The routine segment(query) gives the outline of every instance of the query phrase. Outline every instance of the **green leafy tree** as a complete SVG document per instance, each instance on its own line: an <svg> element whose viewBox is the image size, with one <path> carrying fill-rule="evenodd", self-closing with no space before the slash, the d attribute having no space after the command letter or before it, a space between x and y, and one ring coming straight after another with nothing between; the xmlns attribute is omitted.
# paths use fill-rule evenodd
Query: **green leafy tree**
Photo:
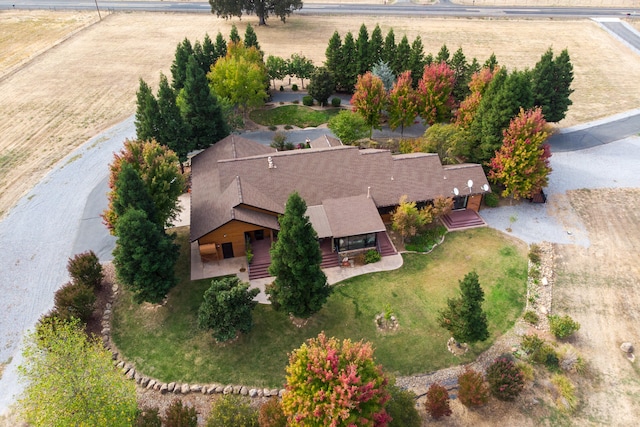
<svg viewBox="0 0 640 427"><path fill-rule="evenodd" d="M230 45L227 57L218 59L208 76L212 89L219 97L228 99L241 110L245 117L250 109L263 105L267 96L265 83L268 79L267 71L260 54L255 47L247 48L241 43Z"/></svg>
<svg viewBox="0 0 640 427"><path fill-rule="evenodd" d="M92 250L90 250L76 255L68 260L67 265L67 269L74 283L78 283L95 290L100 289L104 275L103 269L98 257Z"/></svg>
<svg viewBox="0 0 640 427"><path fill-rule="evenodd" d="M305 201L295 192L288 197L284 214L279 218L280 228L278 239L271 250L271 264L269 268L269 275L276 277L272 287L268 291L270 299L282 310L295 316L306 318L318 311L325 303L331 291L324 273L320 267L322 257L316 233L312 226L306 213L307 207Z"/></svg>
<svg viewBox="0 0 640 427"><path fill-rule="evenodd" d="M208 0L211 7L211 12L222 18L228 19L235 16L241 18L243 13L248 15L255 14L259 19L259 25L266 25L266 21L269 15L276 16L280 18L282 22L286 22L286 18L295 10L301 9L303 4L301 0L221 0Z"/></svg>
<svg viewBox="0 0 640 427"><path fill-rule="evenodd" d="M426 130L421 142L421 151L432 153L437 153L442 164L454 164L458 163L454 152L454 148L457 144L460 137L460 131L457 126L449 123L436 123Z"/></svg>
<svg viewBox="0 0 640 427"><path fill-rule="evenodd" d="M220 31L218 31L215 42L215 55L216 59L224 57L227 55L227 43L224 37Z"/></svg>
<svg viewBox="0 0 640 427"><path fill-rule="evenodd" d="M252 312L257 302L253 300L259 292L258 288L249 289L249 284L241 282L238 277L226 277L219 279L214 279L211 285L204 294L204 299L199 309L198 316L198 324L200 328L213 330L213 337L220 342L227 341L235 338L238 333L248 333L253 326L252 317Z"/></svg>
<svg viewBox="0 0 640 427"><path fill-rule="evenodd" d="M384 46L384 39L380 27L377 23L376 26L372 32L371 37L369 42L369 46L370 64L375 64L382 60L382 54Z"/></svg>
<svg viewBox="0 0 640 427"><path fill-rule="evenodd" d="M184 170L183 163L186 162L188 153L193 149L192 142L190 136L190 130L185 123L183 119L179 108L176 102L176 94L169 84L167 79L161 72L157 100L159 115L159 120L157 126L156 141L172 150L178 157L181 171L184 175Z"/></svg>
<svg viewBox="0 0 640 427"><path fill-rule="evenodd" d="M224 138L230 133L226 124L220 107L215 96L211 93L207 78L192 56L188 62L184 87L180 94L180 102L183 119L190 130L190 137L194 149L203 149ZM216 65L221 61L217 60Z"/></svg>
<svg viewBox="0 0 640 427"><path fill-rule="evenodd" d="M119 216L129 204L135 204L147 212L159 227L169 227L180 211L178 203L178 198L184 187L184 177L180 173L178 166L178 159L174 152L160 145L154 141L126 140L123 149L114 155L114 159L110 166L110 176L109 183L110 191L108 195L109 205L103 214L104 222L113 235ZM139 174L147 191L153 202L153 209L142 198L137 202L118 202L118 180L122 167L126 162Z"/></svg>
<svg viewBox="0 0 640 427"><path fill-rule="evenodd" d="M420 36L417 36L412 43L411 47L411 51L408 59L407 66L407 70L411 71L412 81L412 87L416 88L418 84L420 78L424 72L424 68L426 64L425 60L423 43Z"/></svg>
<svg viewBox="0 0 640 427"><path fill-rule="evenodd" d="M411 71L404 71L399 77L389 94L387 108L389 126L393 130L400 128L403 136L404 128L412 125L418 114L418 99L416 94L412 87Z"/></svg>
<svg viewBox="0 0 640 427"><path fill-rule="evenodd" d="M573 80L573 67L570 61L569 55L567 49L563 50L561 54L554 59L552 50L550 47L541 58L532 71L532 89L534 100L534 105L542 107L542 111L545 117L548 122L558 122L564 118L569 107L572 103L570 96L573 91L570 86Z"/></svg>
<svg viewBox="0 0 640 427"><path fill-rule="evenodd" d="M533 110L525 111L521 109L519 114L511 122L508 129L504 133L503 145L499 149L490 163L489 179L504 186L502 197L512 196L516 199L525 198L530 198L539 193L548 184L548 177L552 170L549 164L551 153L549 145L545 143L549 135L547 125L540 107Z"/></svg>
<svg viewBox="0 0 640 427"><path fill-rule="evenodd" d="M135 119L136 135L138 139L145 140L151 140L157 137L158 132L157 128L159 120L159 109L157 101L150 87L144 80L140 79L139 84L139 89L136 94L137 99Z"/></svg>
<svg viewBox="0 0 640 427"><path fill-rule="evenodd" d="M386 387L388 382L380 365L376 365L371 345L362 341L354 343L347 339L341 342L334 338L327 338L323 332L316 338L309 339L299 348L291 353L286 371L286 390L282 399L283 409L288 418L288 425L293 427L298 426L385 426L391 419L384 409L389 397Z"/></svg>
<svg viewBox="0 0 640 427"><path fill-rule="evenodd" d="M178 91L183 88L185 83L187 74L186 72L189 59L194 55L193 48L190 41L186 38L177 45L174 59L171 66L172 84L174 90Z"/></svg>
<svg viewBox="0 0 640 427"><path fill-rule="evenodd" d="M448 122L451 117L451 113L455 103L452 93L454 85L454 72L444 61L439 63L425 66L422 77L419 82L417 91L419 100L419 113L423 120L430 125L442 122Z"/></svg>
<svg viewBox="0 0 640 427"><path fill-rule="evenodd" d="M370 71L365 74L358 77L355 87L355 91L350 102L353 107L354 111L360 113L370 127L370 132L369 137L371 137L374 128L381 129L380 122L383 110L387 103L387 94L381 79L375 76Z"/></svg>
<svg viewBox="0 0 640 427"><path fill-rule="evenodd" d="M423 227L432 220L425 215L424 212L418 209L414 201L408 201L408 195L402 195L397 206L392 215L392 226L394 230L400 233L404 244L405 239L414 236L423 229Z"/></svg>
<svg viewBox="0 0 640 427"><path fill-rule="evenodd" d="M273 87L275 90L276 86L275 80L283 80L287 74L288 68L287 62L284 58L271 55L270 54L267 58L265 65L268 77L273 81Z"/></svg>
<svg viewBox="0 0 640 427"><path fill-rule="evenodd" d="M357 74L360 75L365 73L371 69L371 58L369 50L369 36L367 28L363 22L360 27L358 36L356 40L357 66Z"/></svg>
<svg viewBox="0 0 640 427"><path fill-rule="evenodd" d="M139 303L144 302L157 303L161 302L171 288L175 286L177 282L174 272L174 267L178 257L178 246L173 243L174 235L167 235L152 221L147 218L147 214L141 209L130 208L120 217L116 226L116 233L118 237L114 251L114 263L118 280L132 292L135 301Z"/></svg>
<svg viewBox="0 0 640 427"><path fill-rule="evenodd" d="M254 29L250 23L248 23L245 31L244 44L245 47L248 48L254 47L258 52L262 52Z"/></svg>
<svg viewBox="0 0 640 427"><path fill-rule="evenodd" d="M398 75L404 71L408 69L407 59L410 58L411 52L411 47L409 43L406 35L403 36L400 42L397 46L395 59L392 67L396 75Z"/></svg>
<svg viewBox="0 0 640 427"><path fill-rule="evenodd" d="M371 70L371 73L382 80L386 92L390 91L396 81L396 77L393 71L389 65L384 62L380 61L374 65Z"/></svg>
<svg viewBox="0 0 640 427"><path fill-rule="evenodd" d="M214 401L208 419L207 417L206 427L258 427L258 412L249 404L249 399L243 396L230 394L224 395Z"/></svg>
<svg viewBox="0 0 640 427"><path fill-rule="evenodd" d="M335 92L335 82L333 74L325 67L318 67L311 76L308 88L308 94L318 101L321 106L325 106L329 97Z"/></svg>
<svg viewBox="0 0 640 427"><path fill-rule="evenodd" d="M397 46L395 40L395 36L394 32L392 28L390 28L385 37L382 53L381 57L382 61L394 67L396 63L396 58Z"/></svg>
<svg viewBox="0 0 640 427"><path fill-rule="evenodd" d="M304 80L310 78L315 68L312 61L304 56L296 53L291 55L289 63L289 74L298 77L301 81L301 86L304 90Z"/></svg>
<svg viewBox="0 0 640 427"><path fill-rule="evenodd" d="M336 115L330 118L328 124L329 129L345 144L349 145L353 144L357 141L365 138L369 135L370 129L364 118L357 112L342 110Z"/></svg>
<svg viewBox="0 0 640 427"><path fill-rule="evenodd" d="M446 388L438 383L432 383L427 392L425 405L427 413L433 418L437 420L445 416L449 416L453 413L450 407L450 400L448 392Z"/></svg>
<svg viewBox="0 0 640 427"><path fill-rule="evenodd" d="M439 322L440 326L448 330L457 342L462 342L471 344L480 341L485 341L489 336L487 320L486 315L482 309L482 303L484 300L484 293L480 285L477 273L473 271L466 275L460 282L460 297L452 299L450 297L447 302L447 308L439 312Z"/></svg>
<svg viewBox="0 0 640 427"><path fill-rule="evenodd" d="M29 425L37 427L62 426L79 426L118 427L131 426L135 420L137 407L135 383L126 379L113 365L111 352L104 347L101 341L96 338L88 338L78 321L67 322L54 318L49 318L38 325L37 329L26 337L22 364L17 370L27 385L19 404L23 418Z"/></svg>
<svg viewBox="0 0 640 427"><path fill-rule="evenodd" d="M469 86L469 94L460 104L456 112L455 124L465 129L469 129L473 121L483 95L493 78L497 69L493 71L487 67L483 67L480 71L473 74L470 79Z"/></svg>

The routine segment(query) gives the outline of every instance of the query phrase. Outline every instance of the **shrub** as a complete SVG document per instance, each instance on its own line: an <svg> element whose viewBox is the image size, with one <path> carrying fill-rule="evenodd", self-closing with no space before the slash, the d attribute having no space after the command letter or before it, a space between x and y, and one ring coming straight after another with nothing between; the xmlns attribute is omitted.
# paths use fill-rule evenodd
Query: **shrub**
<svg viewBox="0 0 640 427"><path fill-rule="evenodd" d="M536 325L539 321L539 317L535 311L529 310L524 314L523 318L525 321L533 325Z"/></svg>
<svg viewBox="0 0 640 427"><path fill-rule="evenodd" d="M284 89L283 85L280 85L279 91L282 92L284 91Z"/></svg>
<svg viewBox="0 0 640 427"><path fill-rule="evenodd" d="M568 372L572 372L580 374L584 373L586 369L586 364L584 359L578 354L574 348L569 345L563 345L558 352L559 361L559 365L561 369Z"/></svg>
<svg viewBox="0 0 640 427"><path fill-rule="evenodd" d="M484 201L486 206L489 207L497 207L499 203L499 196L495 193L491 192L484 194Z"/></svg>
<svg viewBox="0 0 640 427"><path fill-rule="evenodd" d="M445 387L437 383L433 383L429 388L427 392L426 408L427 413L431 415L431 417L437 420L445 416L450 416L452 412L449 403L449 394Z"/></svg>
<svg viewBox="0 0 640 427"><path fill-rule="evenodd" d="M365 264L368 264L377 262L381 260L381 256L379 252L378 251L374 249L369 249L364 255L364 260Z"/></svg>
<svg viewBox="0 0 640 427"><path fill-rule="evenodd" d="M299 104L300 102L300 100L299 99L295 99L291 102L294 104Z"/></svg>
<svg viewBox="0 0 640 427"><path fill-rule="evenodd" d="M67 265L67 269L74 283L81 284L96 290L100 288L104 275L102 267L96 254L92 251L88 251L83 253L75 255L73 258L69 258Z"/></svg>
<svg viewBox="0 0 640 427"><path fill-rule="evenodd" d="M533 366L528 363L521 361L517 363L518 368L520 369L523 375L525 382L530 382L534 380L535 376L534 374L534 370Z"/></svg>
<svg viewBox="0 0 640 427"><path fill-rule="evenodd" d="M250 406L247 398L237 395L230 394L221 396L213 402L211 412L207 420L206 427L226 427L230 426L239 427L258 427L258 412Z"/></svg>
<svg viewBox="0 0 640 427"><path fill-rule="evenodd" d="M518 366L507 356L500 356L491 364L487 370L487 380L489 384L492 395L501 400L508 401L512 401L520 394L524 387L524 375Z"/></svg>
<svg viewBox="0 0 640 427"><path fill-rule="evenodd" d="M331 103L332 107L340 107L341 103L341 98L337 97L333 97L331 100Z"/></svg>
<svg viewBox="0 0 640 427"><path fill-rule="evenodd" d="M271 131L275 131L277 130L277 126L273 125L272 125L267 128Z"/></svg>
<svg viewBox="0 0 640 427"><path fill-rule="evenodd" d="M530 247L528 256L530 261L534 264L539 264L541 260L541 251L540 247L536 244L531 244Z"/></svg>
<svg viewBox="0 0 640 427"><path fill-rule="evenodd" d="M163 422L166 427L197 427L198 422L196 409L193 407L183 405L181 399L175 399L167 409Z"/></svg>
<svg viewBox="0 0 640 427"><path fill-rule="evenodd" d="M291 87L292 91L298 91L298 85L294 83Z"/></svg>
<svg viewBox="0 0 640 427"><path fill-rule="evenodd" d="M158 408L151 408L144 410L139 410L138 413L135 424L136 427L162 427L162 421L159 412Z"/></svg>
<svg viewBox="0 0 640 427"><path fill-rule="evenodd" d="M280 399L276 397L272 397L260 407L258 418L259 427L287 427L287 420L282 409Z"/></svg>
<svg viewBox="0 0 640 427"><path fill-rule="evenodd" d="M489 388L485 382L482 374L469 368L463 373L458 376L458 383L459 387L458 392L458 397L463 405L470 407L474 407L481 406L487 403L489 396Z"/></svg>
<svg viewBox="0 0 640 427"><path fill-rule="evenodd" d="M289 124L285 125L284 128L285 130L289 130L293 129L293 126Z"/></svg>
<svg viewBox="0 0 640 427"><path fill-rule="evenodd" d="M288 136L287 132L281 131L276 131L273 137L272 141L270 145L273 149L274 148L279 151L284 151L286 148L286 144Z"/></svg>
<svg viewBox="0 0 640 427"><path fill-rule="evenodd" d="M567 315L561 317L557 315L550 315L549 318L551 332L553 333L556 338L560 339L564 339L570 336L575 332L580 329L580 324Z"/></svg>
<svg viewBox="0 0 640 427"><path fill-rule="evenodd" d="M555 374L551 379L552 384L555 386L559 396L556 402L559 409L568 412L573 412L577 406L578 400L575 394L575 387L568 377L563 375Z"/></svg>
<svg viewBox="0 0 640 427"><path fill-rule="evenodd" d="M83 285L69 282L59 289L54 296L54 309L60 318L67 320L75 317L85 323L89 319L93 311L93 307L96 299L94 292L91 288Z"/></svg>
<svg viewBox="0 0 640 427"><path fill-rule="evenodd" d="M394 384L386 387L390 394L390 399L387 403L386 408L387 413L393 419L388 423L388 427L421 427L421 419L415 404L416 394L409 390L404 390Z"/></svg>
<svg viewBox="0 0 640 427"><path fill-rule="evenodd" d="M304 95L302 99L303 105L308 106L312 106L313 104L313 97L310 95Z"/></svg>
<svg viewBox="0 0 640 427"><path fill-rule="evenodd" d="M535 364L543 364L548 368L553 371L557 370L559 367L559 360L554 348L541 338L534 334L527 334L529 335L524 335L521 344L522 350L527 354L530 361Z"/></svg>

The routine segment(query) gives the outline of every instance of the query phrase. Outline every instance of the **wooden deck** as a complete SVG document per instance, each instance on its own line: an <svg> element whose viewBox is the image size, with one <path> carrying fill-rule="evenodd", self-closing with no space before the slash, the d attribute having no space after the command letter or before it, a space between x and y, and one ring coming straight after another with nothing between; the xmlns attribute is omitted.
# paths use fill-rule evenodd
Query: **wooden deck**
<svg viewBox="0 0 640 427"><path fill-rule="evenodd" d="M442 222L446 227L448 231L460 230L473 228L482 227L487 225L476 211L469 209L463 210L456 210L447 214L442 217Z"/></svg>

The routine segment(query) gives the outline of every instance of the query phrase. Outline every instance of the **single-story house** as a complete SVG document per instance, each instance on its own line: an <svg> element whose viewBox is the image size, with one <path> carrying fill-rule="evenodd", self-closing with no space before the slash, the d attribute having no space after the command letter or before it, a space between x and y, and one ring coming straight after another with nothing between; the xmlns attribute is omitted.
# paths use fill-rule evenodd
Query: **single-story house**
<svg viewBox="0 0 640 427"><path fill-rule="evenodd" d="M234 135L230 135L192 158L191 217L190 237L192 242L197 242L203 259L217 260L245 255L248 243L264 240L273 241L279 229L278 216L284 213L285 204L290 194L296 190L308 205L307 214L320 239L338 253L376 246L379 233L384 233L385 225L402 195L407 195L409 200L424 205L439 196L454 197L454 209L478 212L483 194L489 189L486 177L479 164L442 165L437 154L419 153L392 155L391 151L380 149L364 149L343 145L334 138L326 137L310 142L312 148L278 152L271 147Z"/></svg>

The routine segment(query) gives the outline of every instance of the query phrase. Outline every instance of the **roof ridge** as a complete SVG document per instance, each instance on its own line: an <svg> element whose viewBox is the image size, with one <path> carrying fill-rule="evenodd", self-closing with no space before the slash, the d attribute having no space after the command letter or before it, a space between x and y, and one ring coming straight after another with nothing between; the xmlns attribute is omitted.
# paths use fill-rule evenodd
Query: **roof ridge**
<svg viewBox="0 0 640 427"><path fill-rule="evenodd" d="M238 196L239 204L241 204L243 203L243 199L242 188L239 175L236 175L236 183L238 192Z"/></svg>

